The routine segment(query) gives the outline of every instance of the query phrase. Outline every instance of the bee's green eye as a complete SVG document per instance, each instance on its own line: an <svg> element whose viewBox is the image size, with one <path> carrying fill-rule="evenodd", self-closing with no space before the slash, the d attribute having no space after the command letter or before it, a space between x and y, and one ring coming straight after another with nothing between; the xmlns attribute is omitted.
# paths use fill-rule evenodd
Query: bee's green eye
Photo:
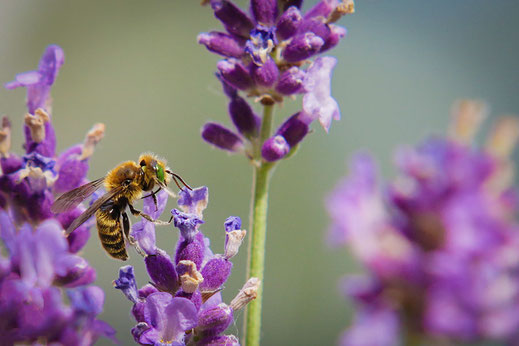
<svg viewBox="0 0 519 346"><path fill-rule="evenodd" d="M164 182L164 177L165 179L164 172L164 168L160 165L158 165L156 171L156 175L158 179L160 182Z"/></svg>

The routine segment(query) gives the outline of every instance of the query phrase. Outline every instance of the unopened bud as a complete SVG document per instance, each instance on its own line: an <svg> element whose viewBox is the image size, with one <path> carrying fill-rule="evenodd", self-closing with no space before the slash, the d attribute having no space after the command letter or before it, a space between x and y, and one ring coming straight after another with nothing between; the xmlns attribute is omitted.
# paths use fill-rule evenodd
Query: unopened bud
<svg viewBox="0 0 519 346"><path fill-rule="evenodd" d="M230 306L234 312L242 308L257 297L257 293L259 289L261 282L258 278L252 276L245 284L235 298L231 301Z"/></svg>
<svg viewBox="0 0 519 346"><path fill-rule="evenodd" d="M50 116L41 108L36 109L34 116L29 113L25 114L25 124L29 127L31 135L32 140L37 143L41 143L45 138L45 123L50 122Z"/></svg>
<svg viewBox="0 0 519 346"><path fill-rule="evenodd" d="M7 158L9 157L9 153L11 146L11 124L9 120L5 115L2 119L2 122L0 130L0 157Z"/></svg>
<svg viewBox="0 0 519 346"><path fill-rule="evenodd" d="M81 160L88 158L93 154L95 147L104 136L105 130L105 125L102 123L96 123L92 128L87 134L84 142L80 159Z"/></svg>

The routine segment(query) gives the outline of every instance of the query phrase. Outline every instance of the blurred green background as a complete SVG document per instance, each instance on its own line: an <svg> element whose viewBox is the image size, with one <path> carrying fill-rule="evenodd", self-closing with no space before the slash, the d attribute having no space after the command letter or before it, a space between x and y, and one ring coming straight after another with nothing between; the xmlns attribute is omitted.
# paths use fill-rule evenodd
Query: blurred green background
<svg viewBox="0 0 519 346"><path fill-rule="evenodd" d="M346 250L328 250L324 241L328 221L322 200L345 172L347 159L358 149L368 150L376 156L386 177L391 176L392 151L397 147L416 143L430 133L442 133L447 126L450 104L459 97L481 98L491 105L492 116L519 111L519 2L515 0L449 0L427 1L405 0L357 0L355 14L342 19L339 24L348 27L349 34L331 54L339 59L333 78L333 94L341 106L342 120L333 124L328 135L319 127L305 140L297 156L278 166L272 181L267 242L263 331L263 345L332 345L351 318L351 308L337 290L337 279L345 273L359 270ZM198 1L133 1L0 0L0 82L11 81L16 73L34 69L45 47L51 43L59 44L65 51L66 61L53 89L53 119L60 151L82 140L94 122L106 123L106 135L91 161L90 179L97 178L123 160L134 159L143 151L152 151L168 159L171 167L194 186L207 185L211 192L203 230L211 240L214 252L223 252L223 222L228 215L240 215L247 226L251 171L245 159L212 149L200 139L200 128L208 119L230 124L226 113L227 102L213 74L218 58L196 43L197 33L221 28L208 7L200 7ZM111 285L122 263L109 259L102 250L94 230L83 254L98 271L97 284L106 291L105 310L101 317L117 329L119 338L124 345L133 343L129 330L135 324L129 315L130 303ZM21 124L24 111L25 90L9 91L2 89L0 93L0 114L8 114L13 122L14 150L21 152ZM234 260L234 270L223 294L226 302L231 300L245 281L246 254L243 250ZM158 246L172 253L178 234L171 227L158 230ZM135 265L140 286L148 280L141 258L132 250L128 264ZM275 115L278 122L298 109L301 99L287 102ZM237 324L229 329L230 333L241 335L241 326Z"/></svg>

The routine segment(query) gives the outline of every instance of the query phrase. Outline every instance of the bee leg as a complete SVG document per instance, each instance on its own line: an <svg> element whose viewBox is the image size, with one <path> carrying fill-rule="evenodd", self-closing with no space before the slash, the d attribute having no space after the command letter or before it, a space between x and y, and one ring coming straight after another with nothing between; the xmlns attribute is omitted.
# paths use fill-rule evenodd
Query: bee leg
<svg viewBox="0 0 519 346"><path fill-rule="evenodd" d="M145 252L141 249L136 240L133 236L130 235L130 224L129 219L127 213L123 211L122 213L123 227L123 231L126 238L130 244L130 245L134 247L139 254L144 257L146 256Z"/></svg>
<svg viewBox="0 0 519 346"><path fill-rule="evenodd" d="M153 199L156 210L157 212L158 210L158 204L157 200L156 195L161 189L160 187L155 191L154 191L148 195L141 198L142 199L146 198L151 196Z"/></svg>
<svg viewBox="0 0 519 346"><path fill-rule="evenodd" d="M155 220L153 219L148 215L139 210L135 209L132 205L128 203L128 205L132 214L135 216L140 216L149 221L157 225L169 225L170 223L171 222L166 222L159 220Z"/></svg>

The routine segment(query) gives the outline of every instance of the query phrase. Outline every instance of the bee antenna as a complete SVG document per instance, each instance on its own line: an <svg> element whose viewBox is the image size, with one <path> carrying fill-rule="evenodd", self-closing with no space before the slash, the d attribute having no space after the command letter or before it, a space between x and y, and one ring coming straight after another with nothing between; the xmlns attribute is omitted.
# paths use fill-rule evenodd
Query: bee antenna
<svg viewBox="0 0 519 346"><path fill-rule="evenodd" d="M172 176L175 183L180 190L184 189L182 188L177 180L178 179L187 189L192 190L192 189L178 174L171 172L173 171L166 170L166 172Z"/></svg>

